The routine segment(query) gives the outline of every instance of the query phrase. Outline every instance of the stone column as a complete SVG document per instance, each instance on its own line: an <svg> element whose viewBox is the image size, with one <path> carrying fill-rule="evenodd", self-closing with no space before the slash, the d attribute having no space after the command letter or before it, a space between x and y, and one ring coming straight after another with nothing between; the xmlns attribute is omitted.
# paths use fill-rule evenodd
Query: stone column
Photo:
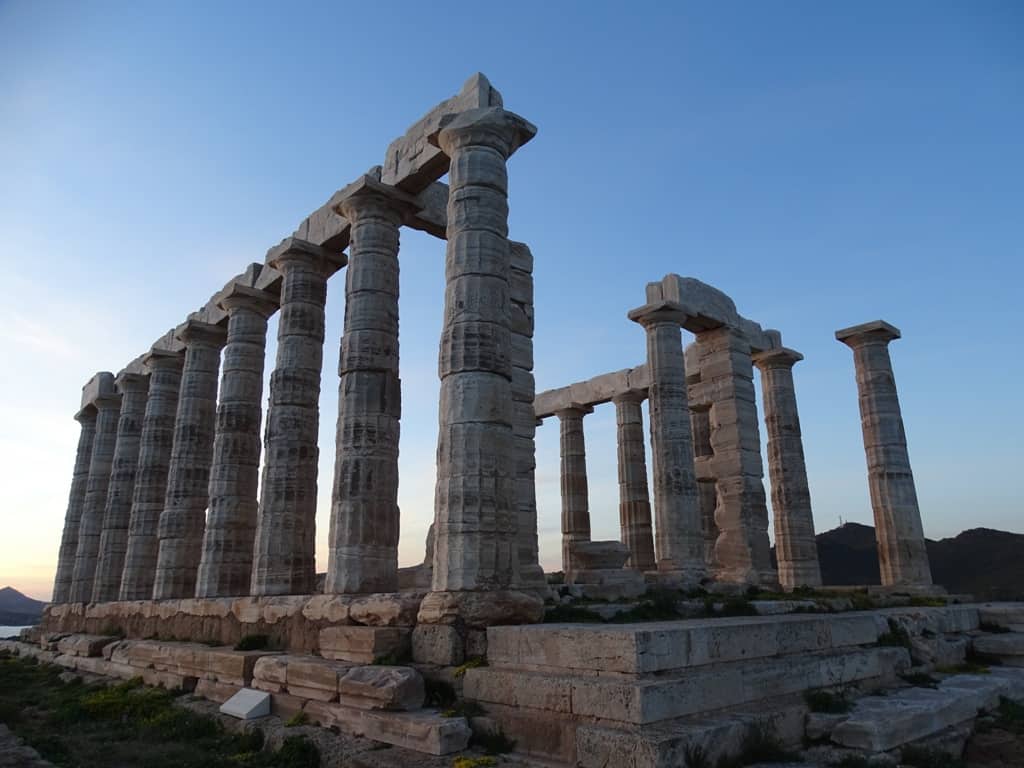
<svg viewBox="0 0 1024 768"><path fill-rule="evenodd" d="M592 407L579 405L556 412L560 428L562 563L566 583L570 583L572 575L582 567L574 550L576 543L591 541L591 533L585 440L583 424L583 417L593 411Z"/></svg>
<svg viewBox="0 0 1024 768"><path fill-rule="evenodd" d="M708 408L691 408L690 417L694 445L695 467L697 474L698 501L700 511L702 536L704 545L704 559L709 569L714 569L716 565L714 550L719 530L715 521L715 512L717 504L717 495L714 478L703 473L710 471L710 461L713 454L710 442L710 412Z"/></svg>
<svg viewBox="0 0 1024 768"><path fill-rule="evenodd" d="M395 591L398 587L398 545L400 525L398 501L398 464L401 406L401 385L399 375L399 239L403 213L415 209L413 199L367 175L343 190L336 208L351 224L346 286L345 319L338 369L340 375L335 467L325 592L351 594Z"/></svg>
<svg viewBox="0 0 1024 768"><path fill-rule="evenodd" d="M804 357L798 353L787 348L778 348L756 354L753 359L761 374L762 398L767 436L767 448L779 581L787 591L802 586L816 587L822 584L817 551L813 519L792 370L794 364Z"/></svg>
<svg viewBox="0 0 1024 768"><path fill-rule="evenodd" d="M520 117L495 107L465 111L446 123L435 139L450 159L444 322L439 355L440 394L437 485L435 499L435 562L432 593L421 604L420 621L435 622L449 609L477 626L490 624L494 617L520 615L522 620L537 621L542 615L541 599L519 593L474 601L469 590L512 591L518 586L519 568L512 419L508 217L506 160L515 149L534 135L536 129Z"/></svg>
<svg viewBox="0 0 1024 768"><path fill-rule="evenodd" d="M96 569L92 595L92 602L106 602L118 599L124 566L141 433L148 394L148 383L146 375L121 372L115 380L122 398L115 448L99 547L99 557Z"/></svg>
<svg viewBox="0 0 1024 768"><path fill-rule="evenodd" d="M260 433L265 349L268 318L278 307L278 299L272 294L235 283L219 302L228 315L227 335L223 355L220 391L208 492L209 504L195 594L198 598L247 595L250 587L258 505L258 487L261 446Z"/></svg>
<svg viewBox="0 0 1024 768"><path fill-rule="evenodd" d="M655 553L658 569L668 580L695 587L706 575L694 465L694 460L681 332L681 326L687 319L685 308L675 302L660 301L632 310L627 316L645 327L650 383L648 396L653 468L655 520Z"/></svg>
<svg viewBox="0 0 1024 768"><path fill-rule="evenodd" d="M77 547L79 527L87 488L92 449L96 429L97 413L95 407L90 406L80 411L75 417L81 426L63 532L60 547L52 600L56 604L69 602Z"/></svg>
<svg viewBox="0 0 1024 768"><path fill-rule="evenodd" d="M92 597L95 571L99 550L99 544L117 435L121 398L115 391L101 393L94 402L97 409L96 433L94 438L85 498L82 509L70 597L70 602L89 602Z"/></svg>
<svg viewBox="0 0 1024 768"><path fill-rule="evenodd" d="M656 569L646 461L642 411L641 405L646 396L642 393L630 392L613 397L616 411L620 525L622 542L629 548L630 554L627 567L643 572Z"/></svg>
<svg viewBox="0 0 1024 768"><path fill-rule="evenodd" d="M163 511L159 516L158 532L159 546L154 580L153 599L190 598L194 596L204 534L216 416L218 377L221 350L227 336L223 327L189 319L178 335L186 348Z"/></svg>
<svg viewBox="0 0 1024 768"><path fill-rule="evenodd" d="M149 372L149 389L142 429L132 500L124 568L120 585L119 600L148 600L152 598L158 550L157 530L166 495L168 471L173 443L176 414L185 352L159 349L152 349L143 360Z"/></svg>
<svg viewBox="0 0 1024 768"><path fill-rule="evenodd" d="M311 594L315 588L315 522L317 486L319 403L328 276L345 264L343 254L333 254L305 241L289 237L267 255L267 263L282 273L281 298L275 368L271 376L265 440L265 455L250 593L256 595Z"/></svg>
<svg viewBox="0 0 1024 768"><path fill-rule="evenodd" d="M711 464L716 483L717 504L715 519L718 530L715 552L718 578L724 581L778 587L777 575L771 567L767 504L764 488L759 429L753 381L753 369L749 341L737 328L722 327L697 333L697 349L700 362L701 382L710 399L710 443L713 453Z"/></svg>
<svg viewBox="0 0 1024 768"><path fill-rule="evenodd" d="M864 443L867 460L870 493L875 522L882 585L928 587L932 581L919 507L907 449L906 438L888 347L889 342L900 337L900 330L881 320L836 331L836 338L853 349Z"/></svg>

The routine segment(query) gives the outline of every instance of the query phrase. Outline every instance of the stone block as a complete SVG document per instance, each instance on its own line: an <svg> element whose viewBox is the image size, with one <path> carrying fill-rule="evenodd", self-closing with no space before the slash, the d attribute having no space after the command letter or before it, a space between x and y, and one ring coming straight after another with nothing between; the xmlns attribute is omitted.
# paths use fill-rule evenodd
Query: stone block
<svg viewBox="0 0 1024 768"><path fill-rule="evenodd" d="M253 669L253 682L280 685L284 686L287 682L287 673L288 665L292 657L283 654L266 656L257 659Z"/></svg>
<svg viewBox="0 0 1024 768"><path fill-rule="evenodd" d="M353 626L337 626L322 629L319 634L319 648L321 655L326 658L361 663L371 663L384 656L401 654L407 646L410 630L397 627Z"/></svg>
<svg viewBox="0 0 1024 768"><path fill-rule="evenodd" d="M273 692L270 697L271 701L271 714L275 715L286 721L301 712L302 712L307 700L290 694L278 692Z"/></svg>
<svg viewBox="0 0 1024 768"><path fill-rule="evenodd" d="M1024 667L1024 634L1013 632L1008 633L982 635L973 639L973 650L980 655L997 659L1004 665Z"/></svg>
<svg viewBox="0 0 1024 768"><path fill-rule="evenodd" d="M309 702L304 709L314 721L326 726L336 726L343 732L423 753L435 755L453 754L467 747L471 733L467 720L460 717L445 717L434 711L422 710L415 712L380 712L335 704Z"/></svg>
<svg viewBox="0 0 1024 768"><path fill-rule="evenodd" d="M572 545L572 551L581 569L592 570L622 569L630 554L629 548L620 541L613 540L611 541L585 541L577 542Z"/></svg>
<svg viewBox="0 0 1024 768"><path fill-rule="evenodd" d="M467 699L485 703L496 703L514 707L520 707L567 714L571 712L572 692L572 679L565 676L543 675L538 674L532 675L486 667L467 669L464 678L463 696Z"/></svg>
<svg viewBox="0 0 1024 768"><path fill-rule="evenodd" d="M984 623L997 626L1019 632L1024 632L1024 603L999 603L982 605L978 608L979 620Z"/></svg>
<svg viewBox="0 0 1024 768"><path fill-rule="evenodd" d="M194 694L200 697L219 703L223 703L232 697L241 688L239 686L222 683L208 679L199 679L195 685Z"/></svg>
<svg viewBox="0 0 1024 768"><path fill-rule="evenodd" d="M61 638L57 643L57 649L60 653L73 656L94 657L100 657L104 647L117 642L119 638L110 636L79 634L73 634Z"/></svg>
<svg viewBox="0 0 1024 768"><path fill-rule="evenodd" d="M350 605L352 598L346 595L339 595L326 594L312 596L304 605L302 609L302 616L311 621L325 621L332 624L343 624L348 623L349 617Z"/></svg>
<svg viewBox="0 0 1024 768"><path fill-rule="evenodd" d="M267 716L271 714L271 697L269 693L243 687L230 698L221 704L218 712L243 720L249 720Z"/></svg>
<svg viewBox="0 0 1024 768"><path fill-rule="evenodd" d="M314 657L293 657L288 661L286 678L288 692L297 696L324 701L331 701L337 698L339 677L346 672L351 665L331 660Z"/></svg>
<svg viewBox="0 0 1024 768"><path fill-rule="evenodd" d="M424 680L418 671L409 667L377 665L350 668L338 681L339 700L341 704L364 709L393 710L416 710L423 706L425 695Z"/></svg>
<svg viewBox="0 0 1024 768"><path fill-rule="evenodd" d="M417 663L432 664L444 666L454 666L461 665L465 660L465 647L463 638L455 627L450 625L444 625L418 624L412 632L412 657Z"/></svg>
<svg viewBox="0 0 1024 768"><path fill-rule="evenodd" d="M413 627L416 623L416 618L423 594L391 593L370 595L353 599L350 605L349 618L359 624L376 627Z"/></svg>

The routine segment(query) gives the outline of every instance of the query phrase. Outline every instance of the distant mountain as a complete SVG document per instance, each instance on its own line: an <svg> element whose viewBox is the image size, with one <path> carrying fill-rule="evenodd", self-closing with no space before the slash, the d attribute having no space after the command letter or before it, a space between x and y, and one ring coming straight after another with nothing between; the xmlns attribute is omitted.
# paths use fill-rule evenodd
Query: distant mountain
<svg viewBox="0 0 1024 768"><path fill-rule="evenodd" d="M1024 535L983 528L967 530L952 538L926 542L933 579L952 593L973 595L980 600L997 599L1024 599ZM826 585L863 585L880 583L874 527L853 523L848 523L820 534L816 537L823 580Z"/></svg>
<svg viewBox="0 0 1024 768"><path fill-rule="evenodd" d="M28 597L10 586L0 589L0 625L27 625L36 623L40 618L45 603Z"/></svg>

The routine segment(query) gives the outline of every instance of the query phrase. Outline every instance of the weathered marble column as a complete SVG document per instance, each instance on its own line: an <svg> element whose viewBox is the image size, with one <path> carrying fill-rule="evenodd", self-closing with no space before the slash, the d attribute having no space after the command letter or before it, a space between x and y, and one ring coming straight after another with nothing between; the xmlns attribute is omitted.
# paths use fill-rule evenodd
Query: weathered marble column
<svg viewBox="0 0 1024 768"><path fill-rule="evenodd" d="M749 341L743 333L726 325L696 334L702 386L710 395L710 444L713 451L712 464L717 496L715 519L718 530L715 552L718 577L724 581L778 587L777 575L771 567L767 504L764 487L758 419L753 381L753 368Z"/></svg>
<svg viewBox="0 0 1024 768"><path fill-rule="evenodd" d="M116 377L116 386L122 398L115 448L107 496L92 595L92 602L106 602L118 599L124 566L141 433L148 394L148 381L146 375L122 372Z"/></svg>
<svg viewBox="0 0 1024 768"><path fill-rule="evenodd" d="M696 482L681 328L687 317L685 309L676 302L658 301L633 310L627 316L645 327L650 384L648 397L653 467L655 522L655 553L658 571L665 573L667 578L689 585L695 585L706 576Z"/></svg>
<svg viewBox="0 0 1024 768"><path fill-rule="evenodd" d="M265 440L265 458L251 582L251 595L311 594L315 587L315 523L317 488L319 401L324 335L327 277L345 264L345 257L296 238L287 238L267 255L267 263L282 273L281 300L278 330L276 366L271 376Z"/></svg>
<svg viewBox="0 0 1024 768"><path fill-rule="evenodd" d="M227 336L223 327L189 319L178 335L186 347L164 506L159 518L158 531L159 546L152 599L190 598L194 596L204 534L216 416L218 378L221 350Z"/></svg>
<svg viewBox="0 0 1024 768"><path fill-rule="evenodd" d="M351 222L346 286L345 319L338 369L340 377L335 466L325 592L351 594L394 591L398 585L398 545L400 525L398 501L398 463L401 405L401 385L399 375L399 236L403 213L416 208L413 199L367 175L342 191L336 209Z"/></svg>
<svg viewBox="0 0 1024 768"><path fill-rule="evenodd" d="M152 598L158 550L157 530L166 495L168 471L175 430L175 422L185 351L173 351L153 348L143 360L149 372L149 389L142 429L132 500L124 568L120 585L119 600L148 600Z"/></svg>
<svg viewBox="0 0 1024 768"><path fill-rule="evenodd" d="M268 318L277 308L279 299L273 294L235 283L220 300L220 305L228 314L227 335L223 355L221 380L208 493L209 504L195 594L199 598L247 595L250 587L258 505L261 409L266 338Z"/></svg>
<svg viewBox="0 0 1024 768"><path fill-rule="evenodd" d="M96 429L90 462L89 474L78 534L78 539L70 598L70 602L89 602L92 597L95 571L99 550L99 544L116 442L121 400L121 396L114 390L112 374L106 374L110 376L109 391L105 385L100 394L94 401L97 411Z"/></svg>
<svg viewBox="0 0 1024 768"><path fill-rule="evenodd" d="M93 443L96 429L97 411L93 406L86 406L75 417L81 426L68 504L60 547L52 600L56 604L69 602L73 575L81 516L87 488Z"/></svg>
<svg viewBox="0 0 1024 768"><path fill-rule="evenodd" d="M647 395L638 391L615 396L613 400L616 410L619 501L621 540L631 551L626 566L642 572L656 569L654 551L651 512L647 475L645 442L641 404Z"/></svg>
<svg viewBox="0 0 1024 768"><path fill-rule="evenodd" d="M702 536L704 545L704 561L712 571L716 566L714 550L719 530L715 521L715 512L717 505L717 495L714 478L703 475L702 470L710 471L710 461L713 454L710 442L710 410L706 408L691 408L690 417L694 445L695 467L697 474L698 501L700 511Z"/></svg>
<svg viewBox="0 0 1024 768"><path fill-rule="evenodd" d="M888 347L889 342L902 336L897 328L880 320L836 331L836 338L853 349L864 443L867 460L870 493L875 522L882 585L928 587L932 582L918 501L907 449L906 438Z"/></svg>
<svg viewBox="0 0 1024 768"><path fill-rule="evenodd" d="M762 398L767 436L767 449L779 579L782 586L789 590L802 586L816 587L822 584L816 544L813 519L792 370L795 363L803 359L801 354L786 348L777 348L753 355L753 361L761 372Z"/></svg>
<svg viewBox="0 0 1024 768"><path fill-rule="evenodd" d="M571 580L571 575L579 569L580 565L573 549L577 543L591 540L591 530L589 510L589 498L583 418L594 410L590 407L580 405L557 411L560 429L561 491L562 567L568 584Z"/></svg>
<svg viewBox="0 0 1024 768"><path fill-rule="evenodd" d="M432 592L421 606L420 621L435 622L448 604L465 620L486 626L493 616L521 614L522 620L538 620L542 613L540 598L519 593L475 603L465 592L475 590L514 590L518 586L519 564L512 419L508 217L506 160L515 149L533 136L536 129L525 120L498 107L466 111L447 122L436 137L440 146L450 158L445 308L439 358L440 397L437 486L435 500L435 562ZM477 615L466 616L472 604Z"/></svg>

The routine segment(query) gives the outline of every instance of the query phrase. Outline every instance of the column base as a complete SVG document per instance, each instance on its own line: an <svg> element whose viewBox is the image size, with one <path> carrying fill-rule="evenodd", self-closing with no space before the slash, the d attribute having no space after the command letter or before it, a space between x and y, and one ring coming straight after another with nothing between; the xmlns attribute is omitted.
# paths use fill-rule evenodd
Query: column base
<svg viewBox="0 0 1024 768"><path fill-rule="evenodd" d="M491 591L431 592L422 601L417 619L420 624L440 624L449 625L458 624L468 627L483 629L490 626L540 623L544 615L544 602L538 595L516 590L495 590Z"/></svg>
<svg viewBox="0 0 1024 768"><path fill-rule="evenodd" d="M520 568L519 591L538 596L542 601L547 599L552 596L552 591L542 567L536 563L531 564L520 564Z"/></svg>
<svg viewBox="0 0 1024 768"><path fill-rule="evenodd" d="M675 589L686 591L700 589L707 583L708 573L702 568L674 569L667 568L659 570L644 572L644 579L648 587Z"/></svg>

